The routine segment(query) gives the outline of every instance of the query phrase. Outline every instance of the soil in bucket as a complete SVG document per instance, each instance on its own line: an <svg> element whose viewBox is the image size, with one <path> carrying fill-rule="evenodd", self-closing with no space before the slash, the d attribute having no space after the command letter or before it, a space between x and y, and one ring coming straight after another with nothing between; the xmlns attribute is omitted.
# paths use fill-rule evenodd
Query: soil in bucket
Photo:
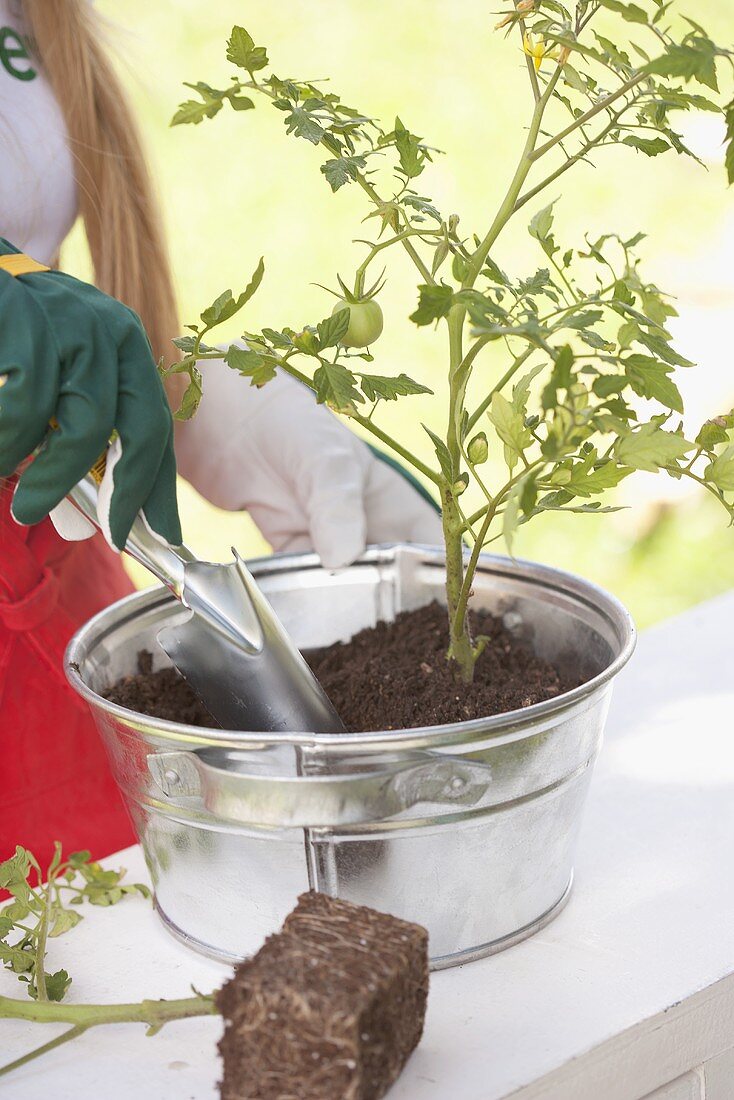
<svg viewBox="0 0 734 1100"><path fill-rule="evenodd" d="M558 668L533 653L527 642L508 629L502 618L485 611L470 612L473 634L489 638L476 667L474 683L458 686L446 661L446 610L435 602L416 610L401 613L393 620L363 630L346 643L337 643L305 655L349 732L409 728L470 720L521 708L558 696L583 682L583 676ZM188 686L171 667L152 672L152 655L144 652L139 655L139 673L121 679L105 693L106 698L129 709L155 717L212 728L217 724Z"/></svg>

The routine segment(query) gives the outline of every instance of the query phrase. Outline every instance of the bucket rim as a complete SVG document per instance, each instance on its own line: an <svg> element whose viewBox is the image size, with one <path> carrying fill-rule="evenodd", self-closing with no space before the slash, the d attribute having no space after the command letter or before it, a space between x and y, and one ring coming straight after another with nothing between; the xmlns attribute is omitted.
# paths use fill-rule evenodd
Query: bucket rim
<svg viewBox="0 0 734 1100"><path fill-rule="evenodd" d="M490 738L498 744L518 740L555 725L572 711L586 709L627 664L636 646L637 632L629 611L613 594L575 573L524 559L481 553L478 564L480 572L521 578L549 596L553 591L575 601L606 620L618 638L618 651L608 666L584 683L555 697L522 708L472 720L439 725L337 734L320 734L307 731L263 732L210 729L151 717L109 701L88 686L81 675L80 664L103 628L118 626L125 610L135 615L164 603L176 603L175 598L164 586L156 584L123 597L96 614L74 633L65 651L64 670L69 684L93 709L100 710L134 728L177 742L196 742L200 746L218 744L251 750L266 745L294 745L356 751L423 748L455 745ZM349 568L392 563L402 553L421 555L421 565L445 568L444 548L419 544L391 543L370 546ZM325 571L316 553L280 553L248 560L246 564L256 578L310 569L334 576L345 571Z"/></svg>

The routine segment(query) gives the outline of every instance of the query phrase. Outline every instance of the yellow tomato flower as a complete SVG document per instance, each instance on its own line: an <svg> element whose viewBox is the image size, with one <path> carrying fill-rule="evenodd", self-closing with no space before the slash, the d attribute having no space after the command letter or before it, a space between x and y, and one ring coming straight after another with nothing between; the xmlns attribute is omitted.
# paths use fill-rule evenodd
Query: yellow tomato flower
<svg viewBox="0 0 734 1100"><path fill-rule="evenodd" d="M524 35L523 44L523 50L525 54L532 58L536 72L539 71L543 60L546 55L545 47L542 38L528 33Z"/></svg>
<svg viewBox="0 0 734 1100"><path fill-rule="evenodd" d="M535 35L528 33L524 35L523 44L523 50L526 55L530 56L533 60L535 71L538 72L545 58L549 58L557 60L562 64L566 61L569 55L569 51L566 46L561 50L558 45L547 48L545 42L540 35Z"/></svg>

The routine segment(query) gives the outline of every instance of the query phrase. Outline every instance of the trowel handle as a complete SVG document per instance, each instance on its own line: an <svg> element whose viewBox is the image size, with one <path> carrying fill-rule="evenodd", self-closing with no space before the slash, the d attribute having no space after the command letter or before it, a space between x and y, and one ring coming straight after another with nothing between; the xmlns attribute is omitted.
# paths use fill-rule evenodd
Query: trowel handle
<svg viewBox="0 0 734 1100"><path fill-rule="evenodd" d="M194 559L190 550L184 545L173 548L153 533L141 514L138 514L132 526L124 551L141 564L168 587L178 599L182 599L185 566ZM98 487L93 474L89 473L70 491L69 498L78 510L99 529L100 527L97 509Z"/></svg>

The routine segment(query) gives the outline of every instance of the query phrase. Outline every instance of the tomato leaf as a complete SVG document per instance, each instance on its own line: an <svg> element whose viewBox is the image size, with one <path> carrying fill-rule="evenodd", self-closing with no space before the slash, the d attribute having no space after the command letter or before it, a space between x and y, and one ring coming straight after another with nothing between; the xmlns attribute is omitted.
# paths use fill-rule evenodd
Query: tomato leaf
<svg viewBox="0 0 734 1100"><path fill-rule="evenodd" d="M413 380L403 372L397 376L386 376L360 373L360 386L369 401L382 400L395 400L400 396L423 394L431 394L435 391Z"/></svg>
<svg viewBox="0 0 734 1100"><path fill-rule="evenodd" d="M330 159L320 166L322 171L334 193L346 184L357 179L360 173L366 166L366 157L358 155L354 155Z"/></svg>
<svg viewBox="0 0 734 1100"><path fill-rule="evenodd" d="M322 362L315 372L313 380L316 388L317 402L321 404L326 404L336 412L349 416L357 413L356 405L364 403L365 397L357 390L355 375L340 362L334 363Z"/></svg>
<svg viewBox="0 0 734 1100"><path fill-rule="evenodd" d="M695 446L679 434L664 431L654 420L618 439L614 449L616 457L620 464L642 470L654 472L670 463L675 463Z"/></svg>
<svg viewBox="0 0 734 1100"><path fill-rule="evenodd" d="M227 42L227 60L236 65L247 70L251 75L256 71L263 69L269 63L265 47L256 46L253 39L243 27L235 25Z"/></svg>
<svg viewBox="0 0 734 1100"><path fill-rule="evenodd" d="M419 285L419 304L416 310L410 315L410 319L418 326L423 326L447 316L453 303L454 295L453 288L443 283L436 285Z"/></svg>
<svg viewBox="0 0 734 1100"><path fill-rule="evenodd" d="M338 345L346 333L350 323L350 309L346 306L319 322L317 327L319 350L323 350L330 347Z"/></svg>

